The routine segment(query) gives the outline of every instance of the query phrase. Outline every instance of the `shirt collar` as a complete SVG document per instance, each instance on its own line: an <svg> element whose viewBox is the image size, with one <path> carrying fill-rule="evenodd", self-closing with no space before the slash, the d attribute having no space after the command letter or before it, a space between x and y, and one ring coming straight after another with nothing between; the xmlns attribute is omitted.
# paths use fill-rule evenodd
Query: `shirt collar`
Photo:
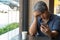
<svg viewBox="0 0 60 40"><path fill-rule="evenodd" d="M47 23L53 19L53 14L50 14L49 21ZM41 18L39 16L38 19L41 23L43 22Z"/></svg>

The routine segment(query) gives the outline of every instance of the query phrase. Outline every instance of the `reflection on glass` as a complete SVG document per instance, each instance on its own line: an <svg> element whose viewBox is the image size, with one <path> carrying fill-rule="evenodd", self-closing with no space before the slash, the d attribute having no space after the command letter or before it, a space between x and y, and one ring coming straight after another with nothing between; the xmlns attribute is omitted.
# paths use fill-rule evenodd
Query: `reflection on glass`
<svg viewBox="0 0 60 40"><path fill-rule="evenodd" d="M0 40L11 40L11 38L12 38L19 34L19 4L18 0L0 0Z"/></svg>

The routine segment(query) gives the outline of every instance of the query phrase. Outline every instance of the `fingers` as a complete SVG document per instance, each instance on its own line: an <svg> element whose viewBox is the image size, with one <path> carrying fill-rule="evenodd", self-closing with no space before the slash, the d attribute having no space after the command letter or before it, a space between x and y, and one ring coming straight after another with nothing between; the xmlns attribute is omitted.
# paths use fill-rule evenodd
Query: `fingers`
<svg viewBox="0 0 60 40"><path fill-rule="evenodd" d="M43 27L40 27L41 32L46 33L47 31L48 30Z"/></svg>
<svg viewBox="0 0 60 40"><path fill-rule="evenodd" d="M40 26L44 29L46 29L46 27L42 25Z"/></svg>
<svg viewBox="0 0 60 40"><path fill-rule="evenodd" d="M45 32L49 30L49 27L44 27L46 26L41 25L40 30L43 32Z"/></svg>
<svg viewBox="0 0 60 40"><path fill-rule="evenodd" d="M36 11L33 13L34 17L36 17L40 15L40 13Z"/></svg>
<svg viewBox="0 0 60 40"><path fill-rule="evenodd" d="M40 25L42 26L40 27L49 28L49 26L47 25Z"/></svg>
<svg viewBox="0 0 60 40"><path fill-rule="evenodd" d="M41 27L40 26L40 30L43 32L45 32L45 29Z"/></svg>

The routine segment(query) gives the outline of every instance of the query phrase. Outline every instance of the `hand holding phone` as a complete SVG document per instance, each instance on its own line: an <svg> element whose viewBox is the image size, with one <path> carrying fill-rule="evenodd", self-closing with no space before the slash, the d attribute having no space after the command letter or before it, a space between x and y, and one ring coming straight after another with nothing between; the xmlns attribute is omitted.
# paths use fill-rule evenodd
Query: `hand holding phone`
<svg viewBox="0 0 60 40"><path fill-rule="evenodd" d="M46 23L42 23L40 24L46 27L48 25Z"/></svg>

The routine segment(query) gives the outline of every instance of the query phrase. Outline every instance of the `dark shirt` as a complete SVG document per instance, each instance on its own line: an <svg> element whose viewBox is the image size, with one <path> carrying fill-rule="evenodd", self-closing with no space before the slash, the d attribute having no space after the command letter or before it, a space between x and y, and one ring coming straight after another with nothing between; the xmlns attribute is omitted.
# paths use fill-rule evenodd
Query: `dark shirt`
<svg viewBox="0 0 60 40"><path fill-rule="evenodd" d="M47 23L47 24L49 27L51 31L55 30L59 32L60 33L60 17L56 15L52 14L50 14L50 17L48 22ZM37 32L39 36L47 36L43 34L40 29L40 26L42 22L42 20L39 16L38 19L38 23L37 28ZM58 34L59 35L55 38L53 39L56 40L60 40L60 34Z"/></svg>

